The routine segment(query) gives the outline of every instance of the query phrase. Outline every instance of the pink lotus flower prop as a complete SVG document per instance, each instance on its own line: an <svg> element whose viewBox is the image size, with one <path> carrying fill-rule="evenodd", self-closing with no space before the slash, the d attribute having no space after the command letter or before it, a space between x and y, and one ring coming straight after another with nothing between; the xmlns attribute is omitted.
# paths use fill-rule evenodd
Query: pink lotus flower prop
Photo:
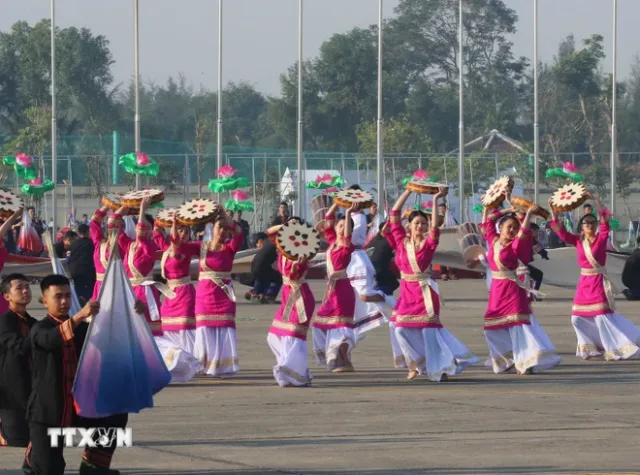
<svg viewBox="0 0 640 475"><path fill-rule="evenodd" d="M28 182L31 185L41 185L42 183L42 181L39 177L35 179Z"/></svg>
<svg viewBox="0 0 640 475"><path fill-rule="evenodd" d="M434 177L432 177L429 173L421 169L419 169L414 172L412 176L404 179L402 183L406 187L409 182L418 180L422 180L434 183L438 180Z"/></svg>
<svg viewBox="0 0 640 475"><path fill-rule="evenodd" d="M230 178L234 176L237 171L232 167L229 165L225 165L223 166L217 170L217 176L220 178Z"/></svg>
<svg viewBox="0 0 640 475"><path fill-rule="evenodd" d="M567 178L572 180L575 182L582 182L584 178L582 175L577 172L577 167L573 163L569 162L563 162L561 168L548 169L545 174L546 178Z"/></svg>
<svg viewBox="0 0 640 475"><path fill-rule="evenodd" d="M33 160L30 156L23 153L21 153L16 155L16 163L20 166L27 168L30 168L32 164Z"/></svg>
<svg viewBox="0 0 640 475"><path fill-rule="evenodd" d="M239 202L245 201L248 199L249 195L244 191L240 190L236 190L231 194L232 198Z"/></svg>
<svg viewBox="0 0 640 475"><path fill-rule="evenodd" d="M138 166L145 166L150 164L151 162L149 157L148 154L144 153L136 153L136 162Z"/></svg>
<svg viewBox="0 0 640 475"><path fill-rule="evenodd" d="M569 174L573 173L577 173L577 168L573 163L569 162L563 162L562 167L564 172Z"/></svg>

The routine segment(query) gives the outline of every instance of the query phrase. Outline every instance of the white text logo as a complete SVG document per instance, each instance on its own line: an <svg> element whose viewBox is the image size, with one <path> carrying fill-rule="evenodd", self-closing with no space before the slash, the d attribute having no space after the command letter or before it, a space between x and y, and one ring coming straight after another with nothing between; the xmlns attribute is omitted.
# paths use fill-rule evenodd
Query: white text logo
<svg viewBox="0 0 640 475"><path fill-rule="evenodd" d="M59 447L59 438L64 437L64 447L94 448L109 447L115 442L115 447L132 447L132 428L126 428L49 428L48 433L50 440L51 447L55 448ZM80 440L78 444L74 444L74 438L78 438L79 436Z"/></svg>

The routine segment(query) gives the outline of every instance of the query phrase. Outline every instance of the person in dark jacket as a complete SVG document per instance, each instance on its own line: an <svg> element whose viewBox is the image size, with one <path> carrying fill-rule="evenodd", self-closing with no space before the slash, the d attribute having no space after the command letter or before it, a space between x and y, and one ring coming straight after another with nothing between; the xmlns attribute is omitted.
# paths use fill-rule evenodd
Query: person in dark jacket
<svg viewBox="0 0 640 475"><path fill-rule="evenodd" d="M623 290L623 293L627 299L633 301L640 300L640 236L637 239L637 247L630 255L625 263L622 274L622 282L627 288Z"/></svg>
<svg viewBox="0 0 640 475"><path fill-rule="evenodd" d="M269 239L266 233L257 233L255 237L256 247L260 249L254 256L251 265L251 273L245 284L253 287L245 296L246 299L252 301L258 301L262 303L269 303L274 302L279 292L282 285L282 275L272 267L277 259L277 248Z"/></svg>
<svg viewBox="0 0 640 475"><path fill-rule="evenodd" d="M74 282L74 286L79 299L83 303L88 302L92 296L96 279L96 271L93 258L94 250L94 245L89 235L89 227L85 224L78 225L78 237L71 245L69 251L70 255L68 261L68 265L71 276Z"/></svg>
<svg viewBox="0 0 640 475"><path fill-rule="evenodd" d="M240 250L245 250L249 248L250 225L246 220L242 219L242 211L238 211L236 215L235 222L240 228L243 234L243 242Z"/></svg>
<svg viewBox="0 0 640 475"><path fill-rule="evenodd" d="M56 255L59 259L63 259L67 258L72 244L77 238L78 236L74 231L68 230L64 235L62 241L54 244L54 248Z"/></svg>
<svg viewBox="0 0 640 475"><path fill-rule="evenodd" d="M394 259L394 251L382 233L385 223L379 224L379 233L368 243L367 248L373 248L374 250L370 257L372 263L375 270L375 275L376 283L375 290L381 291L388 295L393 295L393 293L399 286L398 277L389 269Z"/></svg>
<svg viewBox="0 0 640 475"><path fill-rule="evenodd" d="M37 321L28 314L26 310L31 301L30 283L23 274L11 274L6 277L0 285L1 298L6 299L9 304L9 309L4 315L0 316L0 446L27 447L29 440L29 430L26 418L27 404L31 391L31 343L28 337L30 330Z"/></svg>

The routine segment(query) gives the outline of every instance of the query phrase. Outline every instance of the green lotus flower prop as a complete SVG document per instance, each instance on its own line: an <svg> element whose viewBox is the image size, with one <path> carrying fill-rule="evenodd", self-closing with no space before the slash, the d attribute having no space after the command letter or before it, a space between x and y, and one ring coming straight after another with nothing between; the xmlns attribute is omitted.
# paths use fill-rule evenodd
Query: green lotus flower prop
<svg viewBox="0 0 640 475"><path fill-rule="evenodd" d="M51 180L46 180L43 182L38 178L25 184L21 188L22 193L26 195L37 196L39 197L50 191L54 190L55 186Z"/></svg>
<svg viewBox="0 0 640 475"><path fill-rule="evenodd" d="M563 162L562 168L558 168L552 169L547 170L545 174L546 178L567 178L579 183L579 182L583 182L584 178L582 174L577 173L577 168L570 162Z"/></svg>
<svg viewBox="0 0 640 475"><path fill-rule="evenodd" d="M472 210L474 214L482 214L483 212L483 208L484 208L482 204L477 204L473 206Z"/></svg>
<svg viewBox="0 0 640 475"><path fill-rule="evenodd" d="M336 188L341 188L344 183L344 179L339 175L335 175L333 176L327 173L327 174L320 175L313 181L307 182L306 188L313 189L326 190Z"/></svg>
<svg viewBox="0 0 640 475"><path fill-rule="evenodd" d="M412 181L420 180L433 183L437 182L437 178L430 176L427 171L421 170L416 170L411 177L406 177L408 178L403 179L402 184L406 187L409 182Z"/></svg>
<svg viewBox="0 0 640 475"><path fill-rule="evenodd" d="M232 193L232 199L225 202L225 209L235 211L245 211L254 212L254 204L248 200L248 194L242 190L238 190Z"/></svg>
<svg viewBox="0 0 640 475"><path fill-rule="evenodd" d="M37 170L32 158L28 155L21 153L14 156L16 157L8 156L3 158L3 165L14 168L16 175L26 181L32 181L36 179L37 175Z"/></svg>
<svg viewBox="0 0 640 475"><path fill-rule="evenodd" d="M248 186L248 180L244 177L239 177L235 178L234 176L237 171L228 165L226 165L217 170L218 179L213 179L209 182L208 187L213 193L220 193L235 190L239 188L243 188Z"/></svg>
<svg viewBox="0 0 640 475"><path fill-rule="evenodd" d="M156 177L159 172L159 166L157 162L152 159L145 153L130 153L120 157L119 162L124 168L127 173L138 175L144 175L152 177Z"/></svg>

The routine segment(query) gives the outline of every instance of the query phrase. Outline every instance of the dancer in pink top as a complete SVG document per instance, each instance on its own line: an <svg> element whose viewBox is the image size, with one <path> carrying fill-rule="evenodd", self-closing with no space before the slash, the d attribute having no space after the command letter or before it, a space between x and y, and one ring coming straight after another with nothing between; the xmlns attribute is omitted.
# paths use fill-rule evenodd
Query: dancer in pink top
<svg viewBox="0 0 640 475"><path fill-rule="evenodd" d="M492 367L495 373L505 372L515 367L519 374L531 374L534 369L541 370L548 369L560 363L561 359L547 335L534 318L531 309L530 288L518 277L517 270L521 263L530 261L532 249L532 238L530 228L530 221L537 207L532 207L528 211L521 225L512 208L491 214L485 207L482 228L488 247L487 261L492 274L488 306L485 316L484 334L489 347L490 355L486 365ZM499 235L496 227L496 221L499 217L498 227Z"/></svg>
<svg viewBox="0 0 640 475"><path fill-rule="evenodd" d="M434 253L439 243L438 212L434 205L430 228L428 217L421 211L417 210L412 212L408 219L409 233L401 223L402 209L411 192L406 190L397 201L390 214L390 229L384 236L395 251L395 261L401 272L400 295L394 309L392 316L396 337L409 370L407 379L412 380L420 374L426 374L433 382L446 381L449 375L459 374L467 367L479 361L456 337L443 327L440 321L440 297L431 278L430 268ZM433 198L434 203L445 194L442 187Z"/></svg>
<svg viewBox="0 0 640 475"><path fill-rule="evenodd" d="M315 307L315 299L305 279L309 263L305 260L292 261L279 254L277 263L278 271L283 275L282 301L279 309L271 325L267 339L271 349L276 357L277 362L273 369L273 373L277 382L281 387L304 386L310 386L312 377L308 369L307 344L306 340L309 326ZM277 225L270 228L267 233L273 242L282 225ZM296 216L288 219L300 221Z"/></svg>
<svg viewBox="0 0 640 475"><path fill-rule="evenodd" d="M94 246L94 253L93 258L96 271L96 280L92 297L92 300L97 301L99 298L100 291L109 260L110 252L108 237L104 235L102 224L107 215L108 209L105 205L103 207L95 211L90 223L90 236ZM124 225L121 216L114 214L109 218L107 228L115 230L123 229Z"/></svg>
<svg viewBox="0 0 640 475"><path fill-rule="evenodd" d="M328 281L326 294L322 304L313 320L313 327L312 331L314 351L319 365L326 365L328 369L334 372L350 372L355 371L351 362L351 352L356 343L354 315L356 302L356 295L347 274L347 268L351 260L351 256L355 249L351 241L353 222L350 214L358 208L355 203L351 209L347 209L345 216L336 223L335 218L335 211L338 206L334 204L328 211L325 217L326 225L324 233L330 247L326 250L327 276Z"/></svg>
<svg viewBox="0 0 640 475"><path fill-rule="evenodd" d="M597 211L600 218L600 230L596 234L597 220L593 214L585 214L578 223L578 235L569 232L558 222L551 206L552 218L551 227L563 241L577 249L577 262L580 269L580 276L572 308L572 323L578 339L576 355L587 360L595 356L603 356L607 360L619 360L640 356L640 331L632 322L615 312L614 289L606 273L607 243L610 230L607 211L603 210L598 200L596 200Z"/></svg>
<svg viewBox="0 0 640 475"><path fill-rule="evenodd" d="M190 265L192 257L199 255L201 242L189 242L190 232L188 227L180 226L174 221L169 242L163 235L160 227L153 232L154 240L163 252L161 262L161 270L162 276L167 282L167 286L159 286L159 290L163 293L165 297L160 309L163 333L163 338L167 340L172 347L183 350L182 356L170 351L165 358L165 363L172 375L172 381L182 382L190 380L203 367L193 355L195 342L195 289L191 282Z"/></svg>
<svg viewBox="0 0 640 475"><path fill-rule="evenodd" d="M236 299L231 280L231 272L235 255L243 244L243 232L219 205L219 215L213 226L213 239L202 244L200 255L200 271L196 294L195 312L196 316L196 335L194 355L201 363L206 374L214 377L233 374L240 370L236 344ZM232 238L227 242L229 234Z"/></svg>

